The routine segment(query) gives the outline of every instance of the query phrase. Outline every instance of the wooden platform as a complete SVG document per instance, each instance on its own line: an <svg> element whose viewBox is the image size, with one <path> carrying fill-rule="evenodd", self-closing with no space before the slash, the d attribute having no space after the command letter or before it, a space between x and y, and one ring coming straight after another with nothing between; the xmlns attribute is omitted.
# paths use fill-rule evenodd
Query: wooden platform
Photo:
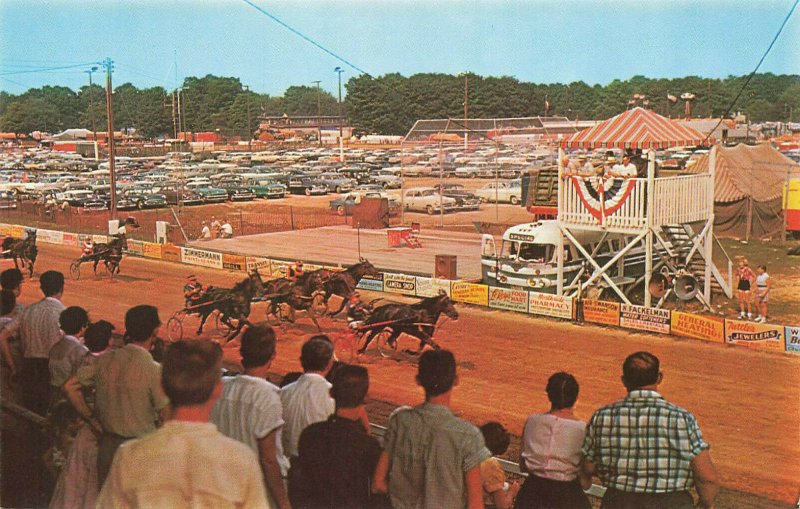
<svg viewBox="0 0 800 509"><path fill-rule="evenodd" d="M212 249L225 252L290 260L301 259L310 263L333 265L349 265L359 262L359 236L357 230L347 226L331 226L322 228L263 234L207 241L196 241L189 243L194 247ZM476 233L467 233L443 231L423 231L418 237L423 247L415 249L409 247L389 248L386 230L362 230L360 232L360 254L381 270L420 275L433 275L436 254L456 255L457 259L457 272L460 279L480 279L480 235Z"/></svg>

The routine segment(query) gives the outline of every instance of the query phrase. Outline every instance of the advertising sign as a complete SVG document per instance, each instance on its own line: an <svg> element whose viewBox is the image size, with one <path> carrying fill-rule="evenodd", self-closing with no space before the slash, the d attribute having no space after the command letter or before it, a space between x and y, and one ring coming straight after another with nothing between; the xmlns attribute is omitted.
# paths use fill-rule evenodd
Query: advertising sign
<svg viewBox="0 0 800 509"><path fill-rule="evenodd" d="M532 314L568 319L573 318L573 299L569 297L561 297L551 294L546 294L534 292L530 292L529 299L529 307L528 312Z"/></svg>
<svg viewBox="0 0 800 509"><path fill-rule="evenodd" d="M271 274L270 262L269 258L246 256L246 269L248 273L253 270L257 270L260 274L268 276Z"/></svg>
<svg viewBox="0 0 800 509"><path fill-rule="evenodd" d="M608 325L619 326L620 304L615 302L604 301L589 299L585 299L583 302L584 317L585 321L595 323Z"/></svg>
<svg viewBox="0 0 800 509"><path fill-rule="evenodd" d="M451 280L420 277L416 277L416 295L420 297L430 297L437 296L443 290L448 296L451 295Z"/></svg>
<svg viewBox="0 0 800 509"><path fill-rule="evenodd" d="M47 243L54 244L62 244L63 240L63 232L50 230L38 229L37 232L37 242Z"/></svg>
<svg viewBox="0 0 800 509"><path fill-rule="evenodd" d="M172 244L167 243L162 246L162 259L171 261L180 262L181 260L181 248Z"/></svg>
<svg viewBox="0 0 800 509"><path fill-rule="evenodd" d="M246 267L246 259L244 256L227 254L223 254L222 263L223 261L223 268L226 269L238 271L245 271Z"/></svg>
<svg viewBox="0 0 800 509"><path fill-rule="evenodd" d="M416 295L416 277L402 274L388 273L384 273L383 283L384 281L384 291L392 293L397 293L407 295Z"/></svg>
<svg viewBox="0 0 800 509"><path fill-rule="evenodd" d="M488 301L489 307L499 309L522 312L528 312L528 291L516 290L494 287L489 287L489 294Z"/></svg>
<svg viewBox="0 0 800 509"><path fill-rule="evenodd" d="M800 354L800 327L785 327L785 345L786 351L796 354Z"/></svg>
<svg viewBox="0 0 800 509"><path fill-rule="evenodd" d="M456 281L452 281L451 284L451 297L454 301L486 306L488 305L488 287L487 285Z"/></svg>
<svg viewBox="0 0 800 509"><path fill-rule="evenodd" d="M290 262L275 260L270 260L270 269L271 277L275 279L279 278L286 277L288 273L288 269L291 264Z"/></svg>
<svg viewBox="0 0 800 509"><path fill-rule="evenodd" d="M25 237L25 227L23 226L16 225L12 225L9 230L8 235L12 236L12 237L21 239Z"/></svg>
<svg viewBox="0 0 800 509"><path fill-rule="evenodd" d="M107 243L109 239L108 240L108 236L104 235L97 234L93 234L91 235L93 243ZM127 241L130 245L131 240Z"/></svg>
<svg viewBox="0 0 800 509"><path fill-rule="evenodd" d="M664 333L669 335L670 329L670 311L665 309L650 308L642 306L625 304L620 304L620 326L637 330Z"/></svg>
<svg viewBox="0 0 800 509"><path fill-rule="evenodd" d="M181 250L181 261L188 264L221 269L222 267L222 254L214 252L192 248L182 247Z"/></svg>
<svg viewBox="0 0 800 509"><path fill-rule="evenodd" d="M156 243L144 242L142 243L143 253L144 256L149 258L162 259L162 245Z"/></svg>
<svg viewBox="0 0 800 509"><path fill-rule="evenodd" d="M784 327L767 324L725 319L726 338L726 342L730 344L742 345L753 348L764 348L783 351L785 348L784 331Z"/></svg>
<svg viewBox="0 0 800 509"><path fill-rule="evenodd" d="M128 246L127 251L129 254L133 254L141 256L143 255L143 242L136 240L128 240L127 243Z"/></svg>
<svg viewBox="0 0 800 509"><path fill-rule="evenodd" d="M364 275L357 284L357 288L364 290L377 291L382 292L384 287L383 279L383 275L384 274L380 273L375 276Z"/></svg>
<svg viewBox="0 0 800 509"><path fill-rule="evenodd" d="M725 343L724 323L724 319L716 317L706 316L676 311L671 311L671 331L674 335L721 343Z"/></svg>
<svg viewBox="0 0 800 509"><path fill-rule="evenodd" d="M65 232L62 235L62 244L68 246L76 246L80 243L78 234Z"/></svg>
<svg viewBox="0 0 800 509"><path fill-rule="evenodd" d="M0 236L5 237L10 235L11 229L11 225L10 225L4 223L0 224Z"/></svg>

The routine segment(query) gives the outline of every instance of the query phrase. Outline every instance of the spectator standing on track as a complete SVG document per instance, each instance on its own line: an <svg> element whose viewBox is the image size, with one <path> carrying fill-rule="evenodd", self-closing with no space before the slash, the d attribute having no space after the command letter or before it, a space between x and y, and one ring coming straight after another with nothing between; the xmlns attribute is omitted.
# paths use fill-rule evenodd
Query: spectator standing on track
<svg viewBox="0 0 800 509"><path fill-rule="evenodd" d="M223 377L223 387L221 396L213 408L210 419L223 434L247 445L258 457L272 508L291 509L283 480L288 474L288 462L283 453L281 441L281 431L284 424L278 387L265 379L276 353L276 338L274 330L268 325L252 325L242 334L240 350L244 374Z"/></svg>
<svg viewBox="0 0 800 509"><path fill-rule="evenodd" d="M88 349L84 346L82 338L89 323L89 316L85 309L77 306L70 306L61 313L59 320L60 327L63 332L63 337L49 350L49 367L51 391L51 409L57 402L65 399L65 395L62 390L63 385L75 374L82 363L83 358L89 353Z"/></svg>
<svg viewBox="0 0 800 509"><path fill-rule="evenodd" d="M97 469L99 486L103 484L117 448L126 441L152 433L166 415L166 409L169 402L161 385L161 367L153 358L150 352L161 324L156 307L141 304L128 310L125 317L125 345L101 355L93 365L79 370L77 375L67 382L65 389L70 400L81 415L99 432ZM94 414L85 401L81 387L94 388L96 401Z"/></svg>
<svg viewBox="0 0 800 509"><path fill-rule="evenodd" d="M220 233L218 237L228 239L233 237L233 228L230 224L227 219L224 219L220 228Z"/></svg>
<svg viewBox="0 0 800 509"><path fill-rule="evenodd" d="M287 385L281 389L280 394L285 424L282 436L284 453L293 461L297 455L299 438L303 430L311 424L324 421L335 412L335 403L329 393L331 385L325 378L333 364L333 344L325 337L314 336L302 345L300 361L304 372L297 381Z"/></svg>
<svg viewBox="0 0 800 509"><path fill-rule="evenodd" d="M370 494L370 485L381 451L380 445L376 439L370 436L363 426L364 403L369 387L368 370L362 366L344 365L336 371L330 393L336 403L336 413L323 422L312 424L305 429L300 436L297 460L293 463L289 481L293 509L337 509L341 508L364 509L378 507L383 500Z"/></svg>
<svg viewBox="0 0 800 509"><path fill-rule="evenodd" d="M209 226L207 221L202 221L202 226L201 233L199 239L202 240L210 240L212 239L211 230Z"/></svg>
<svg viewBox="0 0 800 509"><path fill-rule="evenodd" d="M767 305L772 282L767 271L766 265L759 265L756 270L756 304L758 315L755 320L756 322L763 323L767 320Z"/></svg>
<svg viewBox="0 0 800 509"><path fill-rule="evenodd" d="M390 417L384 440L384 450L376 470L373 492L389 493L392 507L396 509L483 508L483 498L480 468L481 463L491 456L477 427L456 417L450 409L452 390L458 381L454 355L446 350L428 350L420 356L416 381L425 390L425 402L415 407L399 407Z"/></svg>
<svg viewBox="0 0 800 509"><path fill-rule="evenodd" d="M261 472L254 454L247 446L220 433L209 420L212 409L222 390L221 378L222 349L218 343L207 341L185 340L172 343L165 352L161 383L171 402L172 412L171 418L164 426L143 438L131 441L121 446L114 460L109 476L100 493L97 508L123 508L146 507L174 509L204 507L268 508Z"/></svg>
<svg viewBox="0 0 800 509"><path fill-rule="evenodd" d="M737 297L740 310L739 319L752 319L752 310L751 306L752 296L752 291L755 280L755 276L746 258L740 257L738 260L738 267L736 271L736 277L738 281L737 288Z"/></svg>
<svg viewBox="0 0 800 509"><path fill-rule="evenodd" d="M709 446L704 440L695 418L689 411L665 401L656 390L663 377L657 357L647 352L637 352L628 356L623 365L622 381L628 391L626 398L597 410L589 421L582 449L583 460L582 469L585 476L597 474L607 488L602 505L603 509L652 508L689 509L695 507L689 489L695 486L700 498L700 507L712 508L719 489L717 474L709 452Z"/></svg>
<svg viewBox="0 0 800 509"><path fill-rule="evenodd" d="M499 422L491 421L483 425L480 429L485 441L486 446L493 456L482 462L480 467L484 498L484 506L488 509L511 509L515 498L520 489L520 485L516 482L508 483L504 472L496 456L504 454L508 449L510 442L510 434Z"/></svg>
<svg viewBox="0 0 800 509"><path fill-rule="evenodd" d="M18 370L9 345L9 338L18 335L21 343L23 359L20 371L20 383L23 395L23 406L43 416L48 408L50 391L48 361L48 354L53 345L61 339L62 335L59 325L60 314L66 307L60 302L64 289L64 275L56 271L47 271L40 276L40 287L44 295L43 299L29 306L11 323L0 332L0 348L9 367L12 377Z"/></svg>
<svg viewBox="0 0 800 509"><path fill-rule="evenodd" d="M588 489L591 485L591 477L580 476L581 445L584 439L586 424L575 416L573 410L579 391L578 383L572 375L564 372L557 372L549 378L546 388L546 392L551 405L550 410L546 413L534 414L528 418L523 429L520 468L529 474L517 498L515 509L588 509L592 507L582 489Z"/></svg>
<svg viewBox="0 0 800 509"><path fill-rule="evenodd" d="M15 269L8 269L0 273L0 289L4 290L8 290L14 293L15 297L18 299L21 294L21 289L23 281L23 274L19 269L13 268ZM24 305L20 302L16 302L16 306L14 310L14 317L19 316L24 309Z"/></svg>
<svg viewBox="0 0 800 509"><path fill-rule="evenodd" d="M216 239L220 236L221 222L214 217L216 216L212 216L211 219L210 224L210 228L213 233L213 235Z"/></svg>

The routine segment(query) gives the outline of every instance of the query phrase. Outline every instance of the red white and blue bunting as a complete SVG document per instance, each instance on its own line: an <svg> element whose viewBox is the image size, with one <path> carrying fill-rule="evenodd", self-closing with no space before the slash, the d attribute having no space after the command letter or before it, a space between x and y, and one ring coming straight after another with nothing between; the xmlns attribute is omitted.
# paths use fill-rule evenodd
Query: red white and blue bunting
<svg viewBox="0 0 800 509"><path fill-rule="evenodd" d="M603 223L603 218L609 216L618 210L625 202L637 185L634 179L589 177L585 178L572 176L571 179L581 201L586 208L599 222Z"/></svg>

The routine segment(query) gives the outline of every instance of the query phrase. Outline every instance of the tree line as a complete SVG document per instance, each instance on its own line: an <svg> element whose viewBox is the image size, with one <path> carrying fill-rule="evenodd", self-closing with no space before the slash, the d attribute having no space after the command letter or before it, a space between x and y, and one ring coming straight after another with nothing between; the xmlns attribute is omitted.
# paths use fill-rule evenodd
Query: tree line
<svg viewBox="0 0 800 509"><path fill-rule="evenodd" d="M625 110L634 94L646 94L651 109L673 118L683 116L683 101L671 102L667 96L677 97L686 92L695 94L693 117L718 117L726 112L746 80L746 76L730 76L721 80L692 76L670 79L651 79L638 75L628 80L615 80L606 85L589 85L581 81L565 84L542 84L522 82L512 77L487 77L471 74L457 76L429 73L406 76L392 73L377 77L361 76L351 78L346 84L347 95L343 107L349 123L357 129L368 133L405 134L418 119L463 118L465 93L469 118L499 118L547 115L565 116L571 119L606 119ZM331 93L307 86L291 86L280 97L251 92L237 78L208 75L204 77L188 77L183 82L181 100L185 131L219 131L224 135L247 136L249 107L251 130L257 129L257 115L316 115L319 102L320 115L338 115L337 99ZM35 131L57 132L67 128L92 128L92 116L98 131L106 131L105 91L100 85L82 87L77 92L62 86L46 86L15 95L0 91L0 131L26 134ZM117 130L131 128L144 137L171 136L174 128L175 94L160 87L139 89L128 82L114 88L115 126ZM788 121L800 118L800 75L755 74L731 111L746 113L752 121Z"/></svg>

